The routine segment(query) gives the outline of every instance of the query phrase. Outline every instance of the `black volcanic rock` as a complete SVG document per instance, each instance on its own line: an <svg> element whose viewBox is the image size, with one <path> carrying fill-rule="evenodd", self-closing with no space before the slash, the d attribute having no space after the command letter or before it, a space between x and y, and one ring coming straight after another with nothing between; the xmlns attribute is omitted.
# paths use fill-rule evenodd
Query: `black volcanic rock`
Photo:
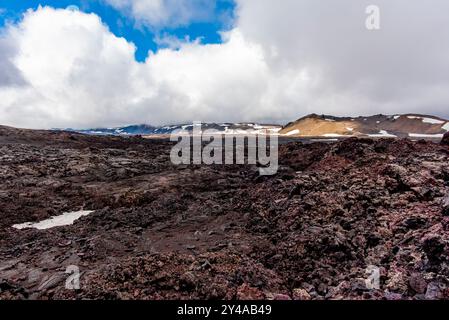
<svg viewBox="0 0 449 320"><path fill-rule="evenodd" d="M442 137L441 145L444 145L449 146L449 132L445 133L447 134L444 134L443 139Z"/></svg>

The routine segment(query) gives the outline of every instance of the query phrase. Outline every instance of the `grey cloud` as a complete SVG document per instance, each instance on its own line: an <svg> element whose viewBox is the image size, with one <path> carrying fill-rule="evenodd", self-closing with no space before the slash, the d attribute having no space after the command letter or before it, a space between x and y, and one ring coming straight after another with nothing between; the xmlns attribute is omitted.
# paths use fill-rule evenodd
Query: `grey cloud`
<svg viewBox="0 0 449 320"><path fill-rule="evenodd" d="M246 36L263 45L267 53L274 49L279 53L269 61L270 66L280 72L288 68L308 67L314 73L321 76L321 86L323 95L361 96L370 101L354 101L353 108L341 104L341 113L358 113L424 111L449 115L449 109L445 101L449 102L447 93L439 92L440 104L427 97L431 92L437 93L441 87L449 89L449 21L447 13L449 9L449 2L442 0L379 0L375 1L357 0L324 1L304 0L281 1L276 7L271 0L240 0L239 27ZM372 4L379 6L381 15L381 31L368 31L365 27L366 7ZM327 111L325 106L316 106L322 113Z"/></svg>
<svg viewBox="0 0 449 320"><path fill-rule="evenodd" d="M26 84L26 82L22 75L20 71L14 64L11 60L14 56L16 52L16 48L4 38L0 34L0 87L13 86L22 86Z"/></svg>

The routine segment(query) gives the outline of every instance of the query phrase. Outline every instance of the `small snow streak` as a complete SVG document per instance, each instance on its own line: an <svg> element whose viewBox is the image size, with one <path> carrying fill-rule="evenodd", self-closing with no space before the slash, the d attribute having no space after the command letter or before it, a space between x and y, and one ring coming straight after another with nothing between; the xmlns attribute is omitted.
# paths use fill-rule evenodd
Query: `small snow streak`
<svg viewBox="0 0 449 320"><path fill-rule="evenodd" d="M41 221L36 223L28 222L21 224L17 224L12 226L13 228L21 230L21 229L34 228L39 230L43 230L55 227L69 225L73 224L75 220L76 220L93 212L94 211L77 211L75 212L71 212L65 213L61 215L53 217L49 219Z"/></svg>

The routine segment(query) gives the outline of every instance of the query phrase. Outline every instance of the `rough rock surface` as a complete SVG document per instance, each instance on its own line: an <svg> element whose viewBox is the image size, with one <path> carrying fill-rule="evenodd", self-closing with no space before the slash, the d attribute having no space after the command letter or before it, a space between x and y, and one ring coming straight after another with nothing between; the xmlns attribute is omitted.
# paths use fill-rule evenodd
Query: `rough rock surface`
<svg viewBox="0 0 449 320"><path fill-rule="evenodd" d="M449 279L449 216L447 211L449 192L449 151L447 147L426 141L349 139L333 143L316 143L288 142L280 146L280 169L276 176L259 177L257 168L250 166L173 166L169 160L171 143L163 140L146 140L139 138L91 137L74 134L28 131L0 127L0 299L80 299L85 298L130 299L356 299L447 299ZM44 230L11 228L12 224L41 220L66 212L80 209L96 211L68 226ZM66 267L76 265L81 273L79 290L66 290ZM378 289L366 286L370 265L378 269L380 277Z"/></svg>
<svg viewBox="0 0 449 320"><path fill-rule="evenodd" d="M446 133L445 133L441 142L442 146L443 145L449 146L449 132L448 132Z"/></svg>

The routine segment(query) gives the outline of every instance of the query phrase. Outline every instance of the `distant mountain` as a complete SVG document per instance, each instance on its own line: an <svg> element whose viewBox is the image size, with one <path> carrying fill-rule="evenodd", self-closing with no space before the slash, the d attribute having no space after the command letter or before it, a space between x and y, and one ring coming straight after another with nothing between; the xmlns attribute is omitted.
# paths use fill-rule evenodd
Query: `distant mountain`
<svg viewBox="0 0 449 320"><path fill-rule="evenodd" d="M65 129L65 131L69 131L87 134L96 135L143 135L152 134L157 128L149 125L145 125L132 125L123 127L111 128L105 128L83 129Z"/></svg>
<svg viewBox="0 0 449 320"><path fill-rule="evenodd" d="M122 127L112 128L78 129L65 129L66 131L70 131L87 134L96 135L165 135L170 134L176 130L189 132L190 134L193 130L194 126L193 124L182 124L178 125L165 126L161 127L156 127L148 125L135 125ZM251 123L205 123L200 125L202 131L213 129L225 134L253 134L262 133L266 131L270 133L276 133L282 129L282 127L278 125L270 125Z"/></svg>
<svg viewBox="0 0 449 320"><path fill-rule="evenodd" d="M279 131L280 135L295 137L325 137L329 138L340 137L360 136L379 137L399 137L422 138L442 138L445 133L449 130L449 121L438 117L418 114L390 115L378 115L363 117L336 117L332 116L311 114L288 124Z"/></svg>
<svg viewBox="0 0 449 320"><path fill-rule="evenodd" d="M382 115L351 117L338 117L327 115L311 114L288 124L283 127L278 125L250 123L207 123L201 124L201 131L213 129L223 134L257 134L264 133L277 134L288 137L301 137L308 138L312 137L327 138L349 137L354 136L383 137L391 137L430 138L441 139L444 133L449 132L449 120L433 116L416 114L392 115ZM157 127L143 124L112 128L78 129L67 129L65 130L92 135L140 135L144 136L159 135L168 135L177 130L192 133L194 124L183 124Z"/></svg>

